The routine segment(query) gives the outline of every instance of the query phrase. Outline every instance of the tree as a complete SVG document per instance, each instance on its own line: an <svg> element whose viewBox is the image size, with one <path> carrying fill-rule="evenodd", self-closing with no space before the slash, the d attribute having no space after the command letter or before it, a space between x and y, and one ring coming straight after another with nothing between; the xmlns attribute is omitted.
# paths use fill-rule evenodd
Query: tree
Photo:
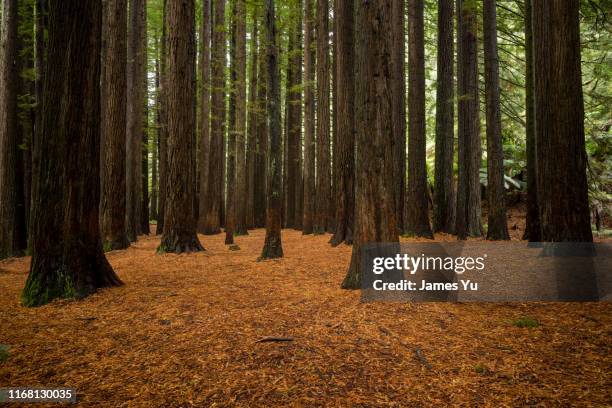
<svg viewBox="0 0 612 408"><path fill-rule="evenodd" d="M441 232L450 233L454 232L455 201L453 167L454 153L454 106L453 45L454 41L453 30L454 5L452 0L440 0L438 8L437 70L436 105L435 162L433 228L434 232Z"/></svg>
<svg viewBox="0 0 612 408"><path fill-rule="evenodd" d="M204 229L208 195L207 189L209 176L210 132L210 91L211 69L211 52L210 48L211 40L211 0L203 0L202 5L202 14L200 36L200 60L199 64L200 74L200 94L199 159L198 163L199 169L199 198L198 229L200 232Z"/></svg>
<svg viewBox="0 0 612 408"><path fill-rule="evenodd" d="M424 33L423 0L409 0L409 113L408 194L410 203L407 207L407 216L404 229L407 234L429 238L433 238L429 222L427 174L425 161L426 157L425 84Z"/></svg>
<svg viewBox="0 0 612 408"><path fill-rule="evenodd" d="M487 239L494 240L508 240L509 236L507 227L504 191L504 179L503 146L501 130L499 71L499 62L497 46L497 17L495 0L484 0L483 14L485 77L486 112L487 158L487 178L488 222Z"/></svg>
<svg viewBox="0 0 612 408"><path fill-rule="evenodd" d="M240 235L248 234L246 223L246 155L245 149L246 131L246 57L246 4L245 0L235 0L236 14L236 81L235 85L236 99L236 120L235 124L236 146L236 171L235 214L235 234Z"/></svg>
<svg viewBox="0 0 612 408"><path fill-rule="evenodd" d="M317 0L316 16L317 24L316 30L317 34L316 40L317 48L317 75L316 134L316 186L314 232L320 234L332 229L331 221L332 216L330 212L331 194L331 170L329 98L330 91L329 76L330 65L329 60L329 7L328 0Z"/></svg>
<svg viewBox="0 0 612 408"><path fill-rule="evenodd" d="M268 181L267 204L266 233L265 242L260 259L269 259L283 257L283 252L281 238L281 150L281 132L280 87L277 40L275 9L274 0L265 0L266 37L267 49L267 71L268 91L267 110L269 121L269 137L270 147L269 151L270 157L268 164Z"/></svg>
<svg viewBox="0 0 612 408"><path fill-rule="evenodd" d="M191 104L195 97L195 91L192 85L193 65L195 61L195 9L194 0L189 0L181 2L173 1L168 3L166 21L168 29L167 46L167 112L168 138L167 142L168 154L168 165L164 231L158 251L179 253L199 251L203 250L196 234L196 223L193 214L193 197L195 193L194 175L191 166L190 156L194 146L193 132L195 125L194 111Z"/></svg>
<svg viewBox="0 0 612 408"><path fill-rule="evenodd" d="M129 7L128 45L127 54L127 126L126 159L126 226L128 239L133 242L141 232L142 162L142 137L143 132L145 95L144 94L144 72L146 37L145 31L146 21L146 0L130 0Z"/></svg>
<svg viewBox="0 0 612 408"><path fill-rule="evenodd" d="M406 104L405 52L405 21L404 17L405 11L405 0L392 0L391 7L392 28L390 35L394 45L391 51L391 62L392 76L394 85L391 89L392 97L392 118L394 138L394 172L393 177L395 181L394 196L397 214L396 219L399 232L403 232L405 227L405 209L409 211L409 206L406 206Z"/></svg>
<svg viewBox="0 0 612 408"><path fill-rule="evenodd" d="M48 41L45 77L54 79L45 81L41 138L37 144L39 157L44 157L37 169L36 198L32 204L32 258L29 275L22 295L23 305L38 306L57 298L84 297L101 287L118 286L121 282L104 256L99 230L98 214L100 187L99 181L100 113L100 86L102 2L98 0L83 2L79 0L66 0L59 2L50 2L48 6ZM66 44L87 43L88 47L67 47ZM83 171L83 165L87 165L87 171Z"/></svg>
<svg viewBox="0 0 612 408"><path fill-rule="evenodd" d="M305 0L304 35L304 143L304 179L303 196L304 200L303 209L303 217L302 228L303 234L313 234L315 211L315 113L314 97L313 93L315 62L313 46L313 12L312 8L313 0Z"/></svg>
<svg viewBox="0 0 612 408"><path fill-rule="evenodd" d="M537 170L537 184L542 240L555 242L566 241L592 242L587 186L583 96L582 87L579 15L579 1L550 0L533 2L533 41Z"/></svg>
<svg viewBox="0 0 612 408"><path fill-rule="evenodd" d="M258 79L257 100L258 107L257 124L257 144L256 167L255 202L255 222L258 227L266 227L267 210L268 172L268 132L267 103L267 62L266 41L263 37L259 43Z"/></svg>
<svg viewBox="0 0 612 408"><path fill-rule="evenodd" d="M237 39L237 4L239 0L234 0L231 4L231 18L230 22L231 28L230 53L230 84L229 107L229 127L227 165L227 211L225 215L225 244L227 245L235 243L233 237L236 224L236 210L237 206L236 199L236 151L237 143L236 139L237 126L236 109L237 101L236 90L238 73L236 55L237 49L236 45Z"/></svg>
<svg viewBox="0 0 612 408"><path fill-rule="evenodd" d="M335 25L337 37L336 67L337 85L337 118L338 122L336 142L337 142L336 159L339 164L334 168L338 169L336 193L336 225L334 234L330 241L332 245L336 246L343 242L352 245L354 226L355 180L354 176L355 166L355 130L354 99L355 95L354 54L354 15L353 0L337 0L335 14Z"/></svg>
<svg viewBox="0 0 612 408"><path fill-rule="evenodd" d="M460 240L469 236L478 236L482 235L481 212L480 183L479 174L481 158L479 111L477 30L477 2L472 0L457 0L457 33L458 48L457 52L458 78L458 175L456 222L456 232Z"/></svg>
<svg viewBox="0 0 612 408"><path fill-rule="evenodd" d="M537 187L537 174L535 128L535 112L534 89L533 66L533 40L532 17L532 0L525 0L524 20L525 28L525 108L526 112L525 127L526 138L527 196L526 226L523 238L533 242L539 242L541 239L541 228L539 218L538 198Z"/></svg>
<svg viewBox="0 0 612 408"><path fill-rule="evenodd" d="M208 165L209 165L204 214L200 214L199 232L206 234L216 234L220 232L222 210L224 170L223 166L224 158L224 131L225 109L224 80L225 58L225 30L224 26L225 0L214 1L214 14L212 34L211 55L211 135Z"/></svg>
<svg viewBox="0 0 612 408"><path fill-rule="evenodd" d="M247 228L252 228L256 225L255 220L256 192L257 147L257 131L258 113L257 92L259 79L257 66L258 62L258 29L257 8L254 8L253 15L252 28L250 49L251 53L249 88L249 99L247 108L248 112L246 166L246 178L247 182L246 201L246 224Z"/></svg>
<svg viewBox="0 0 612 408"><path fill-rule="evenodd" d="M356 15L355 26L360 28L355 31L356 50L355 77L355 122L357 150L355 232L351 262L341 288L348 289L361 289L362 250L363 244L378 242L399 242L396 223L396 211L394 203L393 163L394 151L393 146L392 109L391 88L393 84L391 74L390 58L393 45L389 33L391 29L391 0L382 0L374 2L355 2Z"/></svg>
<svg viewBox="0 0 612 408"><path fill-rule="evenodd" d="M158 97L158 108L160 120L159 133L159 189L158 216L156 228L156 234L161 235L163 232L165 221L165 214L167 183L167 170L168 166L167 155L167 142L168 136L167 117L166 82L167 34L166 17L167 5L167 1L163 0L162 5L162 34L160 44L160 85Z"/></svg>
<svg viewBox="0 0 612 408"><path fill-rule="evenodd" d="M101 126L102 135L101 156L101 203L100 207L101 217L100 225L104 247L111 250L122 249L129 247L129 241L126 234L126 117L126 74L127 52L126 44L127 22L127 2L123 0L110 0L104 2L103 21L102 65Z"/></svg>
<svg viewBox="0 0 612 408"><path fill-rule="evenodd" d="M23 197L23 181L18 167L21 160L18 156L22 154L19 147L21 141L18 114L18 99L17 94L20 82L18 60L18 26L19 22L18 5L16 0L6 0L3 5L0 53L0 88L2 92L0 96L0 260L7 257L22 255L27 245L27 237Z"/></svg>

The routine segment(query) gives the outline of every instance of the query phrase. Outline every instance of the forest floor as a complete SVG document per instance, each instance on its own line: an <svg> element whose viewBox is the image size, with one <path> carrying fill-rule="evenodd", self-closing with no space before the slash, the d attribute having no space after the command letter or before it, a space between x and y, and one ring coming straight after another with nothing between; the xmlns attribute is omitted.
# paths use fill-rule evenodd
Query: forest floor
<svg viewBox="0 0 612 408"><path fill-rule="evenodd" d="M223 235L200 237L205 253L155 255L159 237L143 237L129 249L106 254L125 286L101 291L81 301L57 301L43 307L30 309L19 306L19 295L28 274L29 257L0 262L0 343L10 348L0 363L0 387L63 386L76 388L80 407L288 406L492 406L609 406L612 396L612 309L611 303L409 303L361 303L359 291L340 290L352 249L344 245L331 249L328 235L302 236L299 231L283 230L284 259L258 262L265 231L260 229L235 239L241 250L231 251L223 243ZM293 338L286 342L257 342L267 336ZM518 321L536 319L538 327L519 327Z"/></svg>

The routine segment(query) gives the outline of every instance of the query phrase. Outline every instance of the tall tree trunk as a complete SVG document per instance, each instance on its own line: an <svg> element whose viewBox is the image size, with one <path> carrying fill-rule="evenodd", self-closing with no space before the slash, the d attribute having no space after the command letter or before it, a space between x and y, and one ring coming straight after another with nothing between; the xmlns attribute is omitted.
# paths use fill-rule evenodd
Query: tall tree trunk
<svg viewBox="0 0 612 408"><path fill-rule="evenodd" d="M257 6L253 12L253 17L250 50L251 54L251 60L249 84L248 118L247 137L246 166L246 177L247 182L246 201L246 224L247 228L255 228L256 186L257 139L257 119L258 115L257 108L258 71L257 67L258 61L258 33Z"/></svg>
<svg viewBox="0 0 612 408"><path fill-rule="evenodd" d="M337 93L337 134L336 141L337 145L335 162L338 173L336 178L337 184L335 189L336 213L336 225L335 232L330 241L332 245L336 246L343 242L351 244L353 240L354 223L355 185L354 173L355 165L355 125L354 104L355 100L354 49L354 8L352 0L337 0L335 14L335 24L337 39L336 59Z"/></svg>
<svg viewBox="0 0 612 408"><path fill-rule="evenodd" d="M405 224L405 233L422 237L433 238L429 222L427 174L426 169L426 148L425 95L424 30L424 9L423 0L409 0L409 123L408 186L409 204L407 208Z"/></svg>
<svg viewBox="0 0 612 408"><path fill-rule="evenodd" d="M142 149L141 164L141 190L142 194L141 201L141 232L144 234L150 234L150 225L149 196L149 141L148 112L148 106L145 106L144 118L146 119L142 135L142 141L141 145ZM148 93L145 97L145 101L148 101Z"/></svg>
<svg viewBox="0 0 612 408"><path fill-rule="evenodd" d="M283 252L281 238L281 160L281 123L280 100L280 77L278 58L276 22L274 0L265 0L265 8L266 28L268 87L267 110L269 121L270 158L268 165L268 174L269 180L268 184L267 201L266 238L260 259L269 259L283 257Z"/></svg>
<svg viewBox="0 0 612 408"><path fill-rule="evenodd" d="M127 51L126 44L127 22L127 2L123 0L109 0L104 2L103 22L102 68L101 115L101 185L101 189L100 222L102 238L106 250L126 249L129 243L126 233L126 117L126 75Z"/></svg>
<svg viewBox="0 0 612 408"><path fill-rule="evenodd" d="M266 41L262 36L259 46L259 71L257 98L258 107L257 144L257 161L256 166L257 170L256 183L256 199L255 222L258 227L265 227L266 223L266 217L268 178L268 134L267 105L267 62Z"/></svg>
<svg viewBox="0 0 612 408"><path fill-rule="evenodd" d="M294 34L292 39L293 43L293 51L290 62L293 68L293 79L291 89L291 102L290 106L291 110L290 125L290 168L289 181L294 183L293 191L294 195L291 201L292 215L293 215L292 226L295 229L301 229L302 223L302 191L303 187L301 166L302 162L302 89L302 23L303 17L302 6L303 8L302 0L297 0L296 5L296 16Z"/></svg>
<svg viewBox="0 0 612 408"><path fill-rule="evenodd" d="M159 102L159 57L157 56L155 60L155 94L156 101L154 125L155 130L154 135L151 162L152 167L151 176L151 205L150 215L152 220L158 220L158 166L159 144L160 123Z"/></svg>
<svg viewBox="0 0 612 408"><path fill-rule="evenodd" d="M246 154L245 150L246 132L246 116L247 114L246 103L246 5L245 0L235 0L237 9L236 14L236 74L237 74L235 86L236 98L236 120L235 124L236 146L236 171L235 212L235 235L241 235L248 234L246 222Z"/></svg>
<svg viewBox="0 0 612 408"><path fill-rule="evenodd" d="M488 181L487 186L488 222L487 239L494 240L508 240L509 236L507 227L504 191L504 175L503 150L500 105L499 65L497 45L497 21L495 0L484 0L483 13L484 49L485 71L486 115L487 159Z"/></svg>
<svg viewBox="0 0 612 408"><path fill-rule="evenodd" d="M313 88L314 84L315 59L313 47L313 38L314 34L312 5L314 0L305 0L304 37L304 138L304 158L303 217L302 228L303 234L312 234L314 229L315 205L315 105Z"/></svg>
<svg viewBox="0 0 612 408"><path fill-rule="evenodd" d="M535 131L535 111L533 66L534 62L533 57L533 39L532 16L532 0L525 0L525 58L526 62L525 67L525 98L526 120L526 150L527 172L527 199L526 226L523 238L533 242L537 242L541 241L541 228L539 216L537 180L537 163Z"/></svg>
<svg viewBox="0 0 612 408"><path fill-rule="evenodd" d="M194 111L191 104L195 97L195 90L192 83L193 69L195 62L195 9L194 0L186 0L182 2L174 1L169 2L166 17L168 33L167 43L168 61L167 69L168 137L167 143L168 151L167 198L165 210L165 224L160 246L158 251L179 253L203 250L196 234L196 222L193 216L193 197L195 193L194 175L191 167L190 155L195 146L193 136L195 124Z"/></svg>
<svg viewBox="0 0 612 408"><path fill-rule="evenodd" d="M592 242L587 186L583 96L582 92L579 17L579 1L550 0L533 2L533 37L537 168L539 210L543 241L565 241Z"/></svg>
<svg viewBox="0 0 612 408"><path fill-rule="evenodd" d="M199 139L199 201L198 224L198 232L204 232L208 195L208 179L210 147L210 108L211 52L210 48L212 31L211 30L212 23L211 18L211 0L203 0L202 5L202 15L200 35L200 60L199 64L200 84L200 121L199 130L200 134Z"/></svg>
<svg viewBox="0 0 612 408"><path fill-rule="evenodd" d="M317 46L317 95L316 148L317 152L316 165L316 212L314 226L314 233L322 233L332 230L330 209L331 195L331 166L330 143L329 70L329 7L328 0L317 0L317 30L317 36L316 40Z"/></svg>
<svg viewBox="0 0 612 408"><path fill-rule="evenodd" d="M437 70L436 107L435 173L434 198L433 225L434 232L441 232L450 233L454 232L455 210L455 201L453 164L454 156L454 112L453 47L454 39L453 30L454 5L452 0L440 0L438 8Z"/></svg>
<svg viewBox="0 0 612 408"><path fill-rule="evenodd" d="M167 116L166 83L167 51L167 30L166 21L167 1L163 0L162 7L162 34L160 48L160 89L158 102L158 106L160 118L159 137L159 187L158 218L156 228L156 235L162 235L165 221L165 213L167 186L167 171L168 167L167 156L167 141L168 137Z"/></svg>
<svg viewBox="0 0 612 408"><path fill-rule="evenodd" d="M225 215L225 244L227 245L235 243L233 238L236 222L236 158L236 130L237 126L236 121L236 110L237 98L236 94L237 76L236 46L237 36L237 0L231 1L230 42L230 68L229 123L227 166L227 211Z"/></svg>
<svg viewBox="0 0 612 408"><path fill-rule="evenodd" d="M225 82L225 28L224 24L225 0L214 1L214 14L212 34L211 55L211 135L209 157L208 184L206 188L207 196L205 200L206 209L204 216L204 222L200 224L200 232L206 234L216 234L220 232L220 227L222 212L224 173L223 165L224 161L224 136L225 102L224 92Z"/></svg>
<svg viewBox="0 0 612 408"><path fill-rule="evenodd" d="M130 0L130 23L128 27L127 74L127 102L126 183L126 227L128 239L133 242L141 231L141 215L142 183L141 179L142 167L142 140L144 117L144 76L145 50L146 0Z"/></svg>
<svg viewBox="0 0 612 408"><path fill-rule="evenodd" d="M456 222L456 232L460 240L469 236L482 236L480 183L479 175L481 156L479 112L478 69L477 31L477 11L476 2L469 0L457 0L457 26L458 56L457 60L458 68L458 167L459 173L458 178Z"/></svg>
<svg viewBox="0 0 612 408"><path fill-rule="evenodd" d="M19 157L22 153L19 148L21 141L21 132L18 116L18 91L20 82L18 58L18 31L19 21L18 4L16 0L5 0L3 6L1 33L0 54L0 94L0 259L8 257L22 255L27 245L26 240L27 236L23 203L23 182L18 167L21 162Z"/></svg>
<svg viewBox="0 0 612 408"><path fill-rule="evenodd" d="M100 85L102 2L98 0L83 2L79 0L65 0L49 3L49 24L47 58L45 69L45 81L42 131L39 156L46 158L40 162L36 197L32 210L32 258L29 275L21 297L25 306L38 306L57 298L84 297L98 288L122 284L104 256L99 230L99 209ZM66 44L86 43L88 47L67 47ZM87 171L83 171L83 164L87 164Z"/></svg>
<svg viewBox="0 0 612 408"><path fill-rule="evenodd" d="M404 218L406 210L411 210L406 204L406 89L405 66L405 31L404 26L405 0L392 0L391 7L392 28L390 34L394 45L391 51L391 63L393 87L391 88L392 98L392 120L394 151L394 170L393 177L395 185L394 192L395 207L397 212L396 220L399 232L403 233L406 226Z"/></svg>
<svg viewBox="0 0 612 408"><path fill-rule="evenodd" d="M355 26L360 28L355 32L356 47L355 80L355 120L357 151L356 189L355 234L351 262L342 285L345 289L361 289L362 271L362 246L367 243L382 242L398 242L393 175L394 155L391 88L395 85L392 80L392 69L390 62L393 44L389 34L392 26L391 9L392 0L381 0L374 2L356 2Z"/></svg>

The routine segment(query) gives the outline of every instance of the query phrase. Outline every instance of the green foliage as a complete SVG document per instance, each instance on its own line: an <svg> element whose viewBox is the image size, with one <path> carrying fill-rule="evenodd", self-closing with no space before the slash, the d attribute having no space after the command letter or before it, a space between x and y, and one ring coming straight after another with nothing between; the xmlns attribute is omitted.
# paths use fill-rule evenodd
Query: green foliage
<svg viewBox="0 0 612 408"><path fill-rule="evenodd" d="M512 324L517 327L522 328L532 328L539 327L540 325L539 321L536 319L532 317L527 316L523 316L512 321Z"/></svg>

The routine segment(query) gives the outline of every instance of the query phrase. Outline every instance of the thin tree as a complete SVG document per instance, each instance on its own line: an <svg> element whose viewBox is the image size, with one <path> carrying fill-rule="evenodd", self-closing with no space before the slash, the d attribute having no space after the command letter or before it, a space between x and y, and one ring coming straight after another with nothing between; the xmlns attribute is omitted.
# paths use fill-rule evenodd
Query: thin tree
<svg viewBox="0 0 612 408"><path fill-rule="evenodd" d="M247 196L246 191L246 148L245 144L246 138L246 117L247 113L246 104L246 62L247 58L246 53L246 4L245 0L235 0L236 4L236 80L235 84L236 100L236 120L235 125L236 147L236 171L235 214L235 235L242 235L248 234L246 222L246 200Z"/></svg>
<svg viewBox="0 0 612 408"><path fill-rule="evenodd" d="M317 0L316 17L317 70L316 139L316 204L314 225L313 229L315 233L320 234L332 230L330 209L331 197L331 163L330 140L330 115L329 96L330 92L329 75L330 68L329 57L329 7L328 0Z"/></svg>
<svg viewBox="0 0 612 408"><path fill-rule="evenodd" d="M456 232L460 240L470 236L482 236L480 185L479 175L481 156L479 110L478 70L477 27L477 2L470 0L457 0L457 33L458 48L457 53L458 79L458 177L456 223Z"/></svg>
<svg viewBox="0 0 612 408"><path fill-rule="evenodd" d="M18 4L16 0L6 0L3 5L0 52L0 115L0 259L12 256L22 255L27 245L26 240L27 236L23 203L23 180L19 176L19 171L18 167L20 160L18 156L22 154L19 148L21 137L18 116L18 90L19 86L18 45L18 29L19 21Z"/></svg>
<svg viewBox="0 0 612 408"><path fill-rule="evenodd" d="M390 56L394 45L389 35L392 23L391 16L391 0L382 0L374 2L355 2L356 11L355 26L360 28L355 31L356 50L355 77L355 121L357 150L355 232L351 262L342 285L345 289L361 289L362 271L362 250L364 244L379 242L399 242L396 223L396 211L394 203L393 162L394 153L393 142L391 89L394 85L391 77Z"/></svg>
<svg viewBox="0 0 612 408"><path fill-rule="evenodd" d="M441 232L450 233L454 232L455 206L454 177L453 171L454 149L454 99L453 54L454 42L453 29L454 7L453 0L440 0L438 8L437 70L436 105L436 120L435 159L433 228L434 232Z"/></svg>
<svg viewBox="0 0 612 408"><path fill-rule="evenodd" d="M304 234L312 234L314 229L315 203L315 109L313 88L314 84L315 59L313 47L313 37L314 33L313 20L313 0L305 0L304 35L304 77L303 81L304 85L304 158L303 215L302 230Z"/></svg>
<svg viewBox="0 0 612 408"><path fill-rule="evenodd" d="M352 0L337 0L335 14L335 24L337 39L336 67L337 85L337 118L338 122L336 139L337 145L336 154L337 168L336 204L336 225L334 234L330 241L332 245L336 246L343 242L351 244L353 240L354 222L355 185L355 129L354 100L355 94L354 55L354 9Z"/></svg>
<svg viewBox="0 0 612 408"><path fill-rule="evenodd" d="M225 29L224 25L225 7L225 0L218 0L213 3L214 13L212 33L211 56L211 134L208 165L209 165L204 214L200 214L199 232L206 234L216 234L220 232L222 211L224 170L223 166L224 160L224 154L225 84Z"/></svg>
<svg viewBox="0 0 612 408"><path fill-rule="evenodd" d="M230 38L230 84L229 107L229 129L228 142L227 165L227 211L225 215L225 245L234 244L234 233L236 222L236 171L236 133L237 129L236 118L236 110L237 98L236 94L237 76L236 46L237 36L237 6L238 0L231 1Z"/></svg>
<svg viewBox="0 0 612 408"><path fill-rule="evenodd" d="M394 45L391 52L391 62L392 76L394 85L391 89L392 97L392 118L394 138L394 171L393 178L395 183L394 196L397 215L396 219L399 232L404 232L406 211L410 210L410 205L406 205L406 94L405 61L405 0L392 0L392 27L390 35Z"/></svg>
<svg viewBox="0 0 612 408"><path fill-rule="evenodd" d="M139 213L140 217L140 232L144 234L150 234L149 195L149 110L148 102L149 100L148 89L148 75L147 52L147 9L145 0L142 4L140 10L140 22L142 26L140 42L141 53L140 58L140 78L142 82L141 95L142 110L141 127L140 155L139 156L141 163L139 176L141 181L140 194L140 209Z"/></svg>
<svg viewBox="0 0 612 408"><path fill-rule="evenodd" d="M187 0L182 2L174 1L169 2L166 16L168 31L167 43L168 47L167 86L168 154L167 194L165 212L165 225L159 251L177 253L199 251L203 250L196 234L196 221L193 215L193 197L195 193L195 184L192 179L194 175L190 168L190 153L195 148L193 136L195 124L194 111L190 103L195 97L195 91L192 85L193 65L195 61L195 9L194 0Z"/></svg>
<svg viewBox="0 0 612 408"><path fill-rule="evenodd" d="M526 143L527 190L527 196L526 225L523 238L533 242L537 242L541 241L541 229L539 217L537 181L537 166L535 128L535 111L533 65L533 40L532 17L532 0L525 0L524 16L525 34L525 103L526 117L525 121Z"/></svg>
<svg viewBox="0 0 612 408"><path fill-rule="evenodd" d="M258 12L257 7L253 10L252 17L252 25L250 51L251 62L249 76L249 98L247 108L248 113L247 136L246 167L246 178L247 182L246 201L246 224L247 228L253 228L255 225L256 187L257 141L257 119L258 115L257 108L258 71L257 67L258 63L258 21L257 16Z"/></svg>
<svg viewBox="0 0 612 408"><path fill-rule="evenodd" d="M45 82L41 139L37 145L39 157L44 157L37 168L36 199L32 204L32 258L29 275L21 297L25 306L38 306L57 298L83 297L102 287L118 286L121 282L104 256L100 235L98 214L100 187L99 175L100 119L100 82L102 14L102 2L98 0L85 2L78 0L49 2L47 61L45 67L45 78L54 78ZM87 43L88 47L67 47L66 44ZM87 164L87 171L83 171L83 164Z"/></svg>
<svg viewBox="0 0 612 408"><path fill-rule="evenodd" d="M423 0L409 0L409 96L409 121L408 188L409 204L406 211L407 215L405 222L405 232L410 235L433 238L429 222L428 203L428 194L426 162L425 85L424 20L424 9Z"/></svg>
<svg viewBox="0 0 612 408"><path fill-rule="evenodd" d="M280 75L279 71L275 9L274 0L265 0L265 11L267 54L267 69L268 89L267 112L269 120L269 128L270 156L268 166L267 218L266 219L266 235L264 245L260 259L269 259L283 257L281 237L281 129L280 94Z"/></svg>
<svg viewBox="0 0 612 408"><path fill-rule="evenodd" d="M146 0L129 0L129 18L127 46L127 104L126 179L126 228L128 239L133 242L137 239L138 234L142 232L141 226L142 168L142 138L144 118L144 66L145 50L145 21Z"/></svg>
<svg viewBox="0 0 612 408"><path fill-rule="evenodd" d="M484 51L485 73L486 117L487 157L487 178L488 224L487 239L494 240L509 240L506 216L506 210L504 194L504 182L503 146L502 137L500 103L499 64L497 45L497 17L495 0L484 0L483 11Z"/></svg>
<svg viewBox="0 0 612 408"><path fill-rule="evenodd" d="M211 52L210 48L211 42L211 0L202 0L202 13L200 29L199 71L200 79L200 114L199 118L200 122L199 127L199 158L198 162L199 174L199 201L198 224L198 231L202 232L204 228L208 194L207 190L208 184L208 180L210 144L210 96Z"/></svg>
<svg viewBox="0 0 612 408"><path fill-rule="evenodd" d="M587 163L585 147L584 110L582 87L579 12L579 1L550 0L533 2L533 36L537 170L539 210L541 224L542 240L556 242L565 241L592 242L586 170Z"/></svg>
<svg viewBox="0 0 612 408"><path fill-rule="evenodd" d="M162 34L160 44L160 85L158 99L158 108L160 120L159 129L159 187L158 218L156 228L156 235L162 234L165 222L165 209L167 185L167 170L168 166L167 159L167 141L168 137L167 118L166 84L167 48L167 32L166 21L167 1L163 0L162 5Z"/></svg>
<svg viewBox="0 0 612 408"><path fill-rule="evenodd" d="M126 147L126 75L127 53L126 43L127 23L127 0L110 0L104 2L103 18L102 67L101 90L101 129L102 133L101 158L101 189L100 222L102 238L105 248L109 250L125 249L130 245L126 232L126 167L125 163Z"/></svg>
<svg viewBox="0 0 612 408"><path fill-rule="evenodd" d="M255 192L256 190L255 199L256 203L255 212L255 222L258 227L265 227L266 223L266 215L268 179L268 134L267 105L267 70L266 66L267 62L266 42L263 35L259 43L258 79L257 102L258 106L257 125L257 146L256 169L257 174L256 179Z"/></svg>

